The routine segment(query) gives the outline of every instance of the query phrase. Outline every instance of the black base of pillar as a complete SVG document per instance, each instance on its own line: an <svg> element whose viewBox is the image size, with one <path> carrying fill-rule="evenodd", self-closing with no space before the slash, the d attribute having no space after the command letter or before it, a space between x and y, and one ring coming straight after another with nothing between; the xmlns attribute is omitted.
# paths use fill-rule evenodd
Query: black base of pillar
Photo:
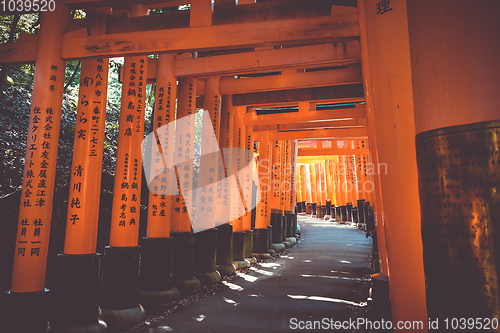
<svg viewBox="0 0 500 333"><path fill-rule="evenodd" d="M173 284L179 291L182 295L194 292L200 288L200 281L194 277L194 248L195 240L193 232L172 232L171 236L173 239L173 270L172 272Z"/></svg>
<svg viewBox="0 0 500 333"><path fill-rule="evenodd" d="M311 210L311 215L317 215L317 203L312 203Z"/></svg>
<svg viewBox="0 0 500 333"><path fill-rule="evenodd" d="M389 282L387 276L380 273L371 275L372 283L372 303L373 315L376 319L380 319L391 320L392 316L391 311L391 306L389 292Z"/></svg>
<svg viewBox="0 0 500 333"><path fill-rule="evenodd" d="M341 210L340 206L335 206L335 220L336 222L340 222L341 218Z"/></svg>
<svg viewBox="0 0 500 333"><path fill-rule="evenodd" d="M245 260L249 261L250 263L254 263L257 261L256 260L253 256L253 230L246 230L245 233L245 250L244 248L245 254Z"/></svg>
<svg viewBox="0 0 500 333"><path fill-rule="evenodd" d="M330 215L332 215L331 210L331 200L327 200L326 203L326 215L332 216Z"/></svg>
<svg viewBox="0 0 500 333"><path fill-rule="evenodd" d="M287 220L285 215L281 215L281 220L282 230L281 237L282 242L286 242L287 234L287 228L288 230L287 224Z"/></svg>
<svg viewBox="0 0 500 333"><path fill-rule="evenodd" d="M347 220L347 207L345 206L340 206L340 220L336 221L339 223L345 223Z"/></svg>
<svg viewBox="0 0 500 333"><path fill-rule="evenodd" d="M17 333L46 333L48 328L49 314L48 308L49 302L49 290L45 289L45 291L20 293L16 292L8 291L1 295L0 304L0 320L2 328L2 332Z"/></svg>
<svg viewBox="0 0 500 333"><path fill-rule="evenodd" d="M102 313L101 317L108 325L110 331L117 331L124 330L141 322L145 319L145 311L139 303L139 297L140 283L139 279L141 252L142 248L140 246L134 247L116 247L106 246L104 254L101 283L101 303Z"/></svg>
<svg viewBox="0 0 500 333"><path fill-rule="evenodd" d="M257 228L253 230L253 256L259 259L268 259L272 257L269 253L269 236L270 228Z"/></svg>
<svg viewBox="0 0 500 333"><path fill-rule="evenodd" d="M363 199L359 199L361 200L357 200L357 207L358 223L365 223L364 216L364 204L365 200Z"/></svg>
<svg viewBox="0 0 500 333"><path fill-rule="evenodd" d="M272 255L276 254L275 253L275 252L272 248L272 243L273 234L272 225L268 225L269 232L268 245L268 252Z"/></svg>
<svg viewBox="0 0 500 333"><path fill-rule="evenodd" d="M353 207L351 212L352 214L352 222L355 224L359 223L358 222L358 209L357 207Z"/></svg>
<svg viewBox="0 0 500 333"><path fill-rule="evenodd" d="M310 215L311 213L312 215L312 204L310 203L306 203L306 208L305 210L306 214Z"/></svg>
<svg viewBox="0 0 500 333"><path fill-rule="evenodd" d="M101 333L106 330L107 325L99 321L99 289L100 285L99 274L101 254L93 254L73 255L63 254L59 254L56 259L55 266L57 273L54 277L53 285L50 296L51 300L50 332L67 332L88 326L93 326L100 329Z"/></svg>
<svg viewBox="0 0 500 333"><path fill-rule="evenodd" d="M173 240L171 237L157 238L142 237L140 241L142 248L140 279L140 301L142 305L155 307L162 306L167 306L179 298L179 291L172 285L173 257Z"/></svg>
<svg viewBox="0 0 500 333"><path fill-rule="evenodd" d="M293 214L292 217L292 237L297 237L297 214Z"/></svg>
<svg viewBox="0 0 500 333"><path fill-rule="evenodd" d="M270 220L272 228L272 244L282 243L283 239L283 228L282 211L277 209L272 209L271 211L271 215Z"/></svg>
<svg viewBox="0 0 500 333"><path fill-rule="evenodd" d="M352 221L352 207L353 209L352 203L347 203L346 208L346 222L351 223Z"/></svg>
<svg viewBox="0 0 500 333"><path fill-rule="evenodd" d="M217 229L209 229L195 233L195 252L194 256L195 264L195 275L200 281L202 285L213 285L221 280L221 275L216 269L217 238Z"/></svg>
<svg viewBox="0 0 500 333"><path fill-rule="evenodd" d="M293 222L294 216L297 216L290 211L285 211L286 226L286 238L293 237Z"/></svg>
<svg viewBox="0 0 500 333"><path fill-rule="evenodd" d="M251 265L250 264L249 262L245 260L245 232L243 231L241 232L234 232L233 235L233 265L234 265L236 269L240 269L247 268Z"/></svg>
<svg viewBox="0 0 500 333"><path fill-rule="evenodd" d="M232 225L228 224L224 224L217 227L217 241L216 264L216 268L222 276L227 276L231 275L235 273L235 268L233 264L233 238Z"/></svg>

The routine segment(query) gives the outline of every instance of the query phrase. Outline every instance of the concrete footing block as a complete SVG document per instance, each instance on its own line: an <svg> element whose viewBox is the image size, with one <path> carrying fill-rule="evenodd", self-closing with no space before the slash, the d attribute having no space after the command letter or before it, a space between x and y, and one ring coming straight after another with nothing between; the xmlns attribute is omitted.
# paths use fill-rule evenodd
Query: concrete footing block
<svg viewBox="0 0 500 333"><path fill-rule="evenodd" d="M252 264L257 263L257 259L254 257L248 257L244 259L249 262L251 263L249 264Z"/></svg>
<svg viewBox="0 0 500 333"><path fill-rule="evenodd" d="M160 291L140 291L140 298L141 304L144 304L148 306L159 307L163 307L168 306L180 298L180 294L179 290L175 287L173 287L168 290Z"/></svg>
<svg viewBox="0 0 500 333"><path fill-rule="evenodd" d="M208 286L213 285L221 281L222 277L219 271L215 270L215 271L201 273L197 273L195 277L199 279L201 285L205 285Z"/></svg>
<svg viewBox="0 0 500 333"><path fill-rule="evenodd" d="M273 243L272 246L272 248L276 253L284 251L286 248L286 246L282 243Z"/></svg>
<svg viewBox="0 0 500 333"><path fill-rule="evenodd" d="M232 275L236 273L236 269L233 263L230 265L218 265L216 266L217 270L223 277Z"/></svg>
<svg viewBox="0 0 500 333"><path fill-rule="evenodd" d="M287 239L287 243L288 241L292 246L296 244L297 241L295 237L288 237Z"/></svg>
<svg viewBox="0 0 500 333"><path fill-rule="evenodd" d="M184 280L180 280L174 281L174 285L179 291L181 295L185 295L188 294L193 293L200 289L201 285L200 281L198 278L192 277L194 278Z"/></svg>
<svg viewBox="0 0 500 333"><path fill-rule="evenodd" d="M109 330L108 332L120 332L136 325L140 323L146 319L146 315L143 306L139 304L138 306L132 308L122 309L103 309L101 315L101 319L105 321L108 324Z"/></svg>
<svg viewBox="0 0 500 333"><path fill-rule="evenodd" d="M108 332L116 332L125 330L142 322L145 318L145 311L142 305L139 304L139 277L141 254L141 247L116 247L106 246L104 253L102 276L101 299L101 319L107 323L108 327Z"/></svg>
<svg viewBox="0 0 500 333"><path fill-rule="evenodd" d="M253 253L253 255L256 259L261 260L266 260L272 258L272 255L268 253Z"/></svg>
<svg viewBox="0 0 500 333"><path fill-rule="evenodd" d="M246 260L242 260L238 261L233 261L233 264L237 270L246 268L250 267L250 262Z"/></svg>

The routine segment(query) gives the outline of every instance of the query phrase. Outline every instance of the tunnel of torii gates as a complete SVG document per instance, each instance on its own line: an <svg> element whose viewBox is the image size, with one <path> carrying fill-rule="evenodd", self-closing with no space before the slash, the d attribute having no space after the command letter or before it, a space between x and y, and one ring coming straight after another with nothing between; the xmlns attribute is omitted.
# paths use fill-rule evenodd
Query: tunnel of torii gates
<svg viewBox="0 0 500 333"><path fill-rule="evenodd" d="M209 284L258 258L265 258L293 242L297 213L331 217L332 221L375 222L378 258L375 297L388 289L393 322L454 318L498 318L500 305L498 290L500 198L499 112L495 96L500 82L498 1L375 0L275 1L192 0L190 9L149 15L149 8L175 8L189 0L113 1L58 0L53 11L42 12L38 35L21 35L16 43L0 45L1 64L32 62L36 63L11 289L3 295L4 324L12 326L8 331L45 331L50 320L50 330L60 332L87 325L104 332L104 321L118 330L143 320L143 305L162 305L205 284ZM218 182L205 199L216 200L229 208L205 215L214 228L192 233L185 195L160 195L150 192L146 238L138 238L146 84L155 83L154 130L194 113L196 108L207 110L220 148L245 148L256 152L252 177L239 177L237 190L228 192L223 182ZM82 59L78 110L64 252L58 256L58 280L50 292L53 305L49 319L45 276L66 60ZM96 251L108 66L109 57L126 57L121 71L122 97L109 245L101 256ZM193 151L174 156L173 143L188 142L194 135L194 122L180 130L158 134L164 161L185 164L159 185L179 187L181 192L191 185ZM240 216L233 208L238 201L249 203L256 194L254 183L262 189L253 220L249 204L245 204ZM232 177L224 164L199 172L205 177ZM70 9L86 9L86 19L69 19ZM221 213L229 222L214 226Z"/></svg>

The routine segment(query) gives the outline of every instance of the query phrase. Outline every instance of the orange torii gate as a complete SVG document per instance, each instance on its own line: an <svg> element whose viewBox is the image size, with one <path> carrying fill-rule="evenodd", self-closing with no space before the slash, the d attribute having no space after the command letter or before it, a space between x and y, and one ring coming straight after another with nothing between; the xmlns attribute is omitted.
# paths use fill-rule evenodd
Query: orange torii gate
<svg viewBox="0 0 500 333"><path fill-rule="evenodd" d="M363 189L373 208L380 261L381 283L389 283L393 321L428 321L425 282L428 287L430 317L449 315L448 309L458 310L460 315L496 316L498 312L496 270L491 263L492 247L463 246L473 260L464 264L469 275L465 279L445 260L465 262L465 256L448 257L453 249L441 246L448 241L432 237L452 225L444 216L461 215L450 202L439 199L455 195L449 187L440 188L437 199L433 191L441 185L426 180L454 171L452 162L440 168L427 162L435 158L431 151L455 149L449 156L464 154L480 165L496 162L498 116L490 87L498 86L497 63L493 55L498 53L498 30L494 27L496 8L489 3L483 6L464 2L445 11L441 10L445 5L428 0L384 3L377 0L358 0L358 8L334 6L329 1L315 3L298 1L287 11L280 10L284 2L236 4L231 1L216 1L213 9L209 0L192 1L189 19L182 13L164 13L148 17L150 30L144 27L145 6L132 7L127 15L111 14L105 11L82 20L69 20L68 9L116 7L117 1L59 0L52 12L42 13L39 35L22 35L17 43L0 45L0 63L36 62L36 67L15 252L11 290L7 297L14 331L43 331L47 326L45 294L45 273L50 227L65 60L83 59L85 72L93 59L125 56L123 88L129 91L131 82L132 58L143 59L143 84L159 77L160 60L148 60L146 55L169 53L173 58L173 77L196 87L192 104L202 107L209 76L221 76L219 94L226 96L234 107L246 107L244 126L251 126L263 160L272 158L269 143L305 139L361 140L361 149L370 149L370 154L360 153L364 170L359 177L375 184L373 191ZM112 251L130 254L129 268L138 267L137 204L129 203L138 190L124 187L140 183L141 165L135 161L140 144L133 140L127 145L127 129L140 129L143 119L133 119L128 125L126 115L133 116L128 101L137 110L140 98L122 95L125 120L121 121L115 196L110 244L103 267L105 292L120 289L109 281L119 281L110 276ZM96 259L94 244L95 224L91 217L99 209L90 194L100 187L87 184L81 197L72 188L69 203L66 256L84 256ZM485 233L485 221L494 220L497 199L488 196L494 189L489 187L483 192L460 192L461 201L455 206L477 204L466 214L474 217L464 226L463 240L473 234L484 244L493 244L494 234ZM270 206L265 197L258 205L254 250L258 254L268 254ZM190 238L190 229L186 219L171 219L170 227L156 231L152 217L147 238L167 238L172 230ZM79 122L75 141L94 140L98 150L99 138L95 131L103 123L84 123ZM256 113L255 108L274 107L298 107L280 120L273 115ZM347 184L345 154L334 153L332 160L342 184ZM77 185L76 177L88 177L94 169L75 163L71 183ZM467 150L454 131L459 131L485 149ZM475 302L467 302L468 297L457 298L449 284L450 279L462 290L468 290ZM343 206L357 197L336 189L336 204ZM476 167L466 170L497 182L493 169L483 170ZM233 77L275 70L282 75L274 77L248 77L243 80ZM96 304L90 304L85 324L97 325ZM388 162L388 174L371 174L369 166ZM358 103L353 109L327 109L326 103ZM179 1L151 0L149 9L162 4L177 6ZM81 95L78 116L85 120L87 101ZM107 296L104 309L113 310L120 301ZM89 161L80 154L82 150L75 145L74 163ZM265 163L258 166L264 176L269 173L269 165ZM128 308L140 308L137 301L130 296ZM311 121L321 122L324 128L311 130ZM460 77L442 68L461 68ZM265 9L270 13L266 20L255 17ZM478 94L470 94L470 82L476 83ZM473 209L490 207L482 216ZM138 279L136 272L128 274L126 280ZM450 144L438 147L435 137ZM23 313L35 314L28 321L21 317ZM80 246L76 230L83 227ZM357 159L348 170L359 170ZM307 202L317 201L306 190ZM469 289L469 278L479 289ZM492 280L484 279L481 272L487 272ZM458 178L455 190L464 186ZM129 204L117 204L123 196ZM442 36L449 36L449 43L444 43ZM278 49L257 49L271 45ZM129 290L131 295L138 295L138 290ZM463 25L465 15L471 24ZM427 255L435 250L440 256ZM451 24L442 26L443 18ZM90 215L83 222L84 211Z"/></svg>

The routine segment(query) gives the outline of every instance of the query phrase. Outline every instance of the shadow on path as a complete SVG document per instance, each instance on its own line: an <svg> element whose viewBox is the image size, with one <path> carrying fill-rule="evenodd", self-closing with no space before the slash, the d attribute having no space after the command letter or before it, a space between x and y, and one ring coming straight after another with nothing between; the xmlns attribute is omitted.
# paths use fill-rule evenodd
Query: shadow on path
<svg viewBox="0 0 500 333"><path fill-rule="evenodd" d="M299 243L274 261L260 263L230 281L224 281L222 286L212 294L177 310L170 314L161 316L129 331L134 333L183 332L196 333L219 332L293 332L319 321L326 328L333 329L330 321L341 321L366 316L370 269L371 238L366 238L364 232L347 225L341 225L299 215L299 222L303 232Z"/></svg>

